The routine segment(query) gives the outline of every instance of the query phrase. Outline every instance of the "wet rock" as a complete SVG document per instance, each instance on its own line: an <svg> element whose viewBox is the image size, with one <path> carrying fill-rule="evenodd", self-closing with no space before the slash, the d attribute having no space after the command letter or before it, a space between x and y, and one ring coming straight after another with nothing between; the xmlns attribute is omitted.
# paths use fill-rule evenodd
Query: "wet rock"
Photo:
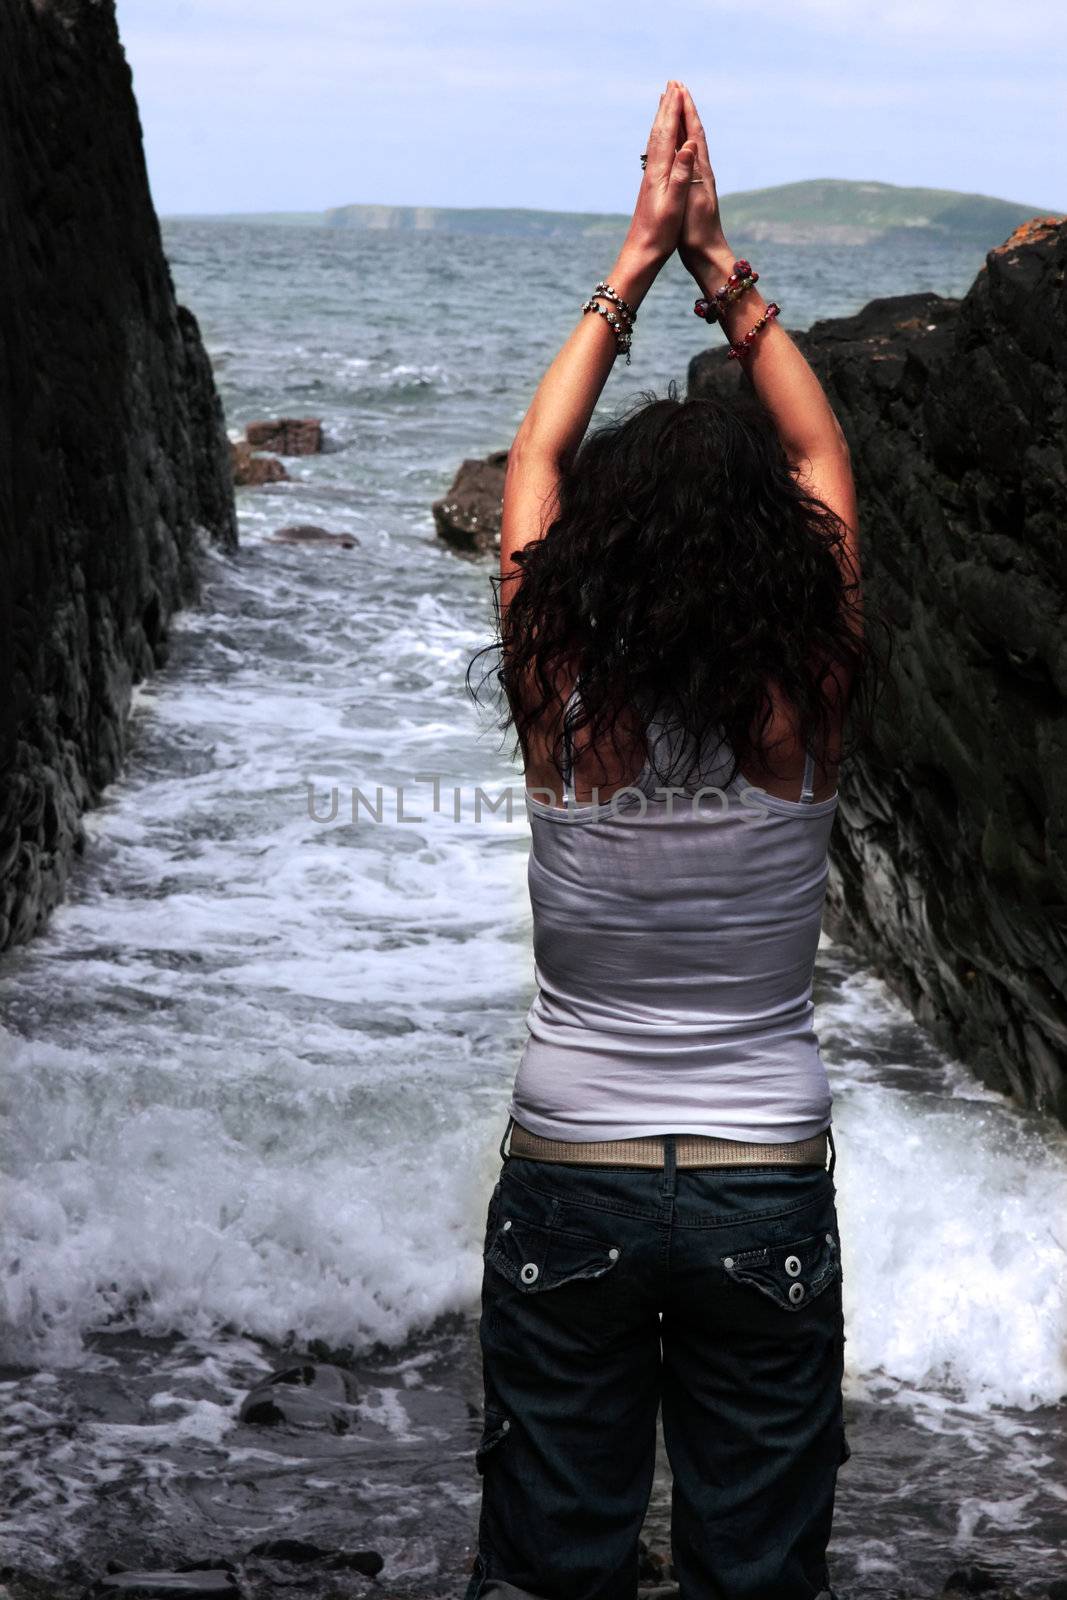
<svg viewBox="0 0 1067 1600"><path fill-rule="evenodd" d="M638 1579L641 1584L661 1584L671 1575L669 1557L663 1553L650 1548L644 1539L640 1539L638 1545Z"/></svg>
<svg viewBox="0 0 1067 1600"><path fill-rule="evenodd" d="M289 479L289 474L282 462L275 456L255 454L250 444L246 440L230 441L232 475L234 484L241 487L252 487Z"/></svg>
<svg viewBox="0 0 1067 1600"><path fill-rule="evenodd" d="M1062 534L1067 521L1067 224L1038 217L993 251L962 302L921 293L873 301L854 317L819 321L796 340L820 375L848 437L857 482L865 589L891 620L895 639L888 694L867 748L842 775L842 802L831 842L826 924L887 980L946 1051L970 1064L984 1084L1067 1121L1067 724L1067 572ZM689 393L730 392L742 379L723 349L699 356L690 366Z"/></svg>
<svg viewBox="0 0 1067 1600"><path fill-rule="evenodd" d="M239 1414L240 1422L262 1426L286 1425L327 1428L336 1433L348 1432L351 1424L350 1408L358 1399L355 1381L351 1374L333 1365L308 1362L282 1369L270 1375L251 1390L242 1403Z"/></svg>
<svg viewBox="0 0 1067 1600"><path fill-rule="evenodd" d="M45 1578L13 1566L0 1564L0 1600L78 1600L84 1587L84 1580L76 1580L72 1584L64 1573L52 1573Z"/></svg>
<svg viewBox="0 0 1067 1600"><path fill-rule="evenodd" d="M64 894L70 863L86 842L81 817L122 766L131 689L166 660L170 617L199 594L201 547L207 540L232 549L237 539L224 419L195 316L177 303L149 191L137 110L112 6L67 0L62 4L6 5L0 54L0 145L6 154L0 196L0 336L4 373L0 410L0 774L0 949L32 937Z"/></svg>
<svg viewBox="0 0 1067 1600"><path fill-rule="evenodd" d="M364 1575L374 1577L380 1573L384 1565L384 1558L377 1551L338 1551L328 1558L327 1564L330 1568L356 1571Z"/></svg>
<svg viewBox="0 0 1067 1600"><path fill-rule="evenodd" d="M358 547L360 542L355 535L348 533L335 533L313 525L300 524L285 526L269 536L269 541L296 544L324 545L331 544L348 549Z"/></svg>
<svg viewBox="0 0 1067 1600"><path fill-rule="evenodd" d="M323 448L323 430L321 420L312 418L281 418L275 420L251 422L246 426L246 438L252 449L273 452L279 455L300 456L320 453Z"/></svg>
<svg viewBox="0 0 1067 1600"><path fill-rule="evenodd" d="M384 1567L384 1558L377 1551L331 1551L302 1540L287 1538L279 1538L257 1544L249 1551L249 1555L274 1561L301 1565L321 1562L331 1569L357 1571L367 1576L376 1577Z"/></svg>
<svg viewBox="0 0 1067 1600"><path fill-rule="evenodd" d="M248 1553L251 1556L263 1557L275 1560L296 1563L314 1562L324 1559L330 1552L309 1542L288 1538L279 1538L265 1541L253 1546Z"/></svg>
<svg viewBox="0 0 1067 1600"><path fill-rule="evenodd" d="M668 1552L651 1548L643 1537L638 1544L638 1594L641 1600L675 1600L680 1591L675 1580L676 1574Z"/></svg>
<svg viewBox="0 0 1067 1600"><path fill-rule="evenodd" d="M967 1574L971 1569L964 1569L960 1585L943 1589L942 1593L947 1596L980 1595L986 1600L1023 1600L1019 1592L1002 1578L993 1578L992 1587L966 1588ZM978 1574L977 1582L981 1583L988 1576L980 1569L974 1569Z"/></svg>
<svg viewBox="0 0 1067 1600"><path fill-rule="evenodd" d="M988 1594L999 1589L1002 1579L988 1568L973 1564L955 1570L950 1573L943 1586L942 1594Z"/></svg>
<svg viewBox="0 0 1067 1600"><path fill-rule="evenodd" d="M431 506L438 535L455 549L467 554L483 554L499 549L503 492L508 450L492 452L486 459L470 459L463 461L447 494Z"/></svg>
<svg viewBox="0 0 1067 1600"><path fill-rule="evenodd" d="M229 1566L157 1571L125 1570L107 1575L97 1580L85 1592L85 1600L156 1600L207 1600L237 1600L241 1592L233 1571Z"/></svg>

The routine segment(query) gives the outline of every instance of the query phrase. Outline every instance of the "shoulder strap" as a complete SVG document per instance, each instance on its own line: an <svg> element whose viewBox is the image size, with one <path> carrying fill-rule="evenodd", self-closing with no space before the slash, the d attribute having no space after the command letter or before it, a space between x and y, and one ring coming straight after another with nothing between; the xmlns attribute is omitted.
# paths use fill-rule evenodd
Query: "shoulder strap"
<svg viewBox="0 0 1067 1600"><path fill-rule="evenodd" d="M577 804L573 781L573 760L570 723L570 710L579 698L579 686L577 678L564 708L563 717L563 755L562 770L565 806Z"/></svg>
<svg viewBox="0 0 1067 1600"><path fill-rule="evenodd" d="M810 803L814 801L813 783L814 773L814 757L810 747L806 748L805 760L800 801Z"/></svg>

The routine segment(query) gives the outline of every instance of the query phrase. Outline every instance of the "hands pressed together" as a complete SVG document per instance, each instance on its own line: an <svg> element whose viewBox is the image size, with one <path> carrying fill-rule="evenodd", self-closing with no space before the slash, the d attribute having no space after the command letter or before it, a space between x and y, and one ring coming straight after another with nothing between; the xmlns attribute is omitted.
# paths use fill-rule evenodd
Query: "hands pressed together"
<svg viewBox="0 0 1067 1600"><path fill-rule="evenodd" d="M717 192L705 134L689 89L677 80L670 80L661 96L648 141L646 165L624 251L645 264L655 274L677 248L683 264L699 282L711 265L729 260L730 252L721 223Z"/></svg>
<svg viewBox="0 0 1067 1600"><path fill-rule="evenodd" d="M616 261L582 308L582 316L544 374L516 436L509 461L501 542L501 576L513 580L512 554L544 530L543 512L557 494L562 472L574 460L619 349L629 352L629 331L644 297L675 249L702 291L694 310L703 316L714 299L714 315L736 356L747 355L742 371L776 427L788 460L804 475L807 487L855 530L855 498L846 440L815 372L777 319L778 305L764 301L752 275L738 293L720 300L736 264L721 223L718 196L705 133L687 86L671 79L664 88L648 140L645 169L630 226ZM849 531L849 561L856 561L855 533Z"/></svg>

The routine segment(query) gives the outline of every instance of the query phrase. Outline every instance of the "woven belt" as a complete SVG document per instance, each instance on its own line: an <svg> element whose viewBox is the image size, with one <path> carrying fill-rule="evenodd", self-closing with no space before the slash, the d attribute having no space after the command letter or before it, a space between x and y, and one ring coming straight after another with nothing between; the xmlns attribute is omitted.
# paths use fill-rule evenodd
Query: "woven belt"
<svg viewBox="0 0 1067 1600"><path fill-rule="evenodd" d="M752 1143L694 1134L675 1134L675 1158L677 1168L748 1165L826 1165L828 1144L825 1132L804 1140L782 1143ZM542 1138L513 1121L510 1135L509 1154L515 1157L561 1163L660 1168L664 1167L664 1137L659 1135L611 1141L572 1142Z"/></svg>

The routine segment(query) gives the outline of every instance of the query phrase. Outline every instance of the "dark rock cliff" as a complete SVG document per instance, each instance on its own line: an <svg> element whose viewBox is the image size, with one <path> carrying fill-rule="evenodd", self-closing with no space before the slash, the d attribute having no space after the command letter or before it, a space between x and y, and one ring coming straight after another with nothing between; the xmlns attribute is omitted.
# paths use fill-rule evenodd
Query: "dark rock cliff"
<svg viewBox="0 0 1067 1600"><path fill-rule="evenodd" d="M80 815L121 766L131 685L164 661L169 615L197 595L201 540L237 543L229 455L221 408L194 316L177 304L148 187L137 109L111 0L0 0L0 470L0 948L31 936L62 894L70 859L81 843Z"/></svg>
<svg viewBox="0 0 1067 1600"><path fill-rule="evenodd" d="M892 688L868 755L842 774L842 801L833 839L826 927L865 953L944 1046L970 1064L985 1083L1067 1120L1067 361L1067 224L1037 218L992 253L962 302L925 294L873 301L854 317L819 322L796 339L825 384L850 444L858 491L865 588L893 623ZM727 390L742 380L723 347L697 356L689 371L690 394Z"/></svg>

